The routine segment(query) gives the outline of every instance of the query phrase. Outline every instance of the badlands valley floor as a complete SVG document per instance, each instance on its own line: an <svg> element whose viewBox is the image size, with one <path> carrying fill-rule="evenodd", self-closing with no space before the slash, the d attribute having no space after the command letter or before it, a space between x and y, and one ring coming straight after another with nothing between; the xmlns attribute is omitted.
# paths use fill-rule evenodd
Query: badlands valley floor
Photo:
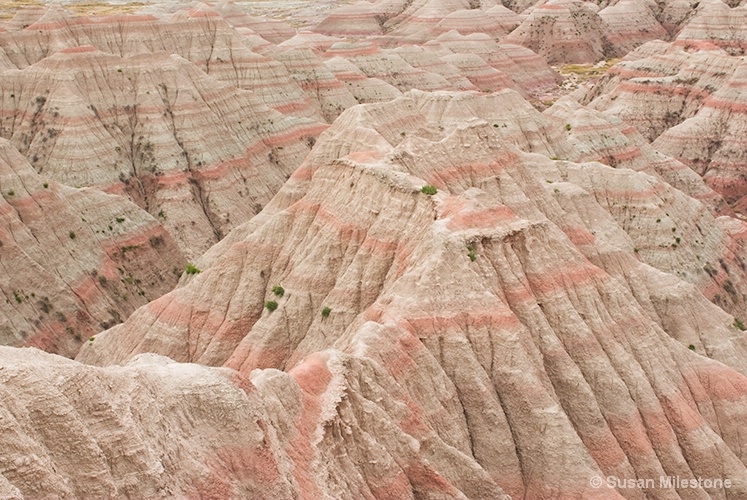
<svg viewBox="0 0 747 500"><path fill-rule="evenodd" d="M0 4L0 361L0 498L411 499L747 499L747 128L747 2L711 0L380 0L373 2L42 2L14 0Z"/></svg>

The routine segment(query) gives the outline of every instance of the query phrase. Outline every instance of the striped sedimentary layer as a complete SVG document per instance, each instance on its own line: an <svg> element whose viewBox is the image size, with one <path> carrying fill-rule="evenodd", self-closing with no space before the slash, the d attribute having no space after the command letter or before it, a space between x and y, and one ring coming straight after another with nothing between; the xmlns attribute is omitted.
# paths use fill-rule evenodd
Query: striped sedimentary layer
<svg viewBox="0 0 747 500"><path fill-rule="evenodd" d="M677 37L678 42L685 45L692 45L705 41L713 43L733 55L744 55L747 51L747 6L733 6L733 8L719 0L710 0L702 3L697 13L684 27Z"/></svg>
<svg viewBox="0 0 747 500"><path fill-rule="evenodd" d="M659 42L650 42L631 53L621 62L612 67L582 101L591 107L619 117L636 128L651 142L668 129L695 115L709 96L723 85L735 70L739 60L730 56L710 43L705 44L696 51L686 51L681 45Z"/></svg>
<svg viewBox="0 0 747 500"><path fill-rule="evenodd" d="M590 63L623 54L608 38L609 32L595 5L577 0L550 0L533 9L521 25L504 38L505 42L518 44L528 47L543 57L551 64L578 63Z"/></svg>
<svg viewBox="0 0 747 500"><path fill-rule="evenodd" d="M484 33L499 38L509 33L519 25L521 20L517 14L502 5L498 4L486 10L473 9L469 10L457 10L447 15L440 21L436 25L434 30L436 34L444 33L455 30L465 35L473 33Z"/></svg>
<svg viewBox="0 0 747 500"><path fill-rule="evenodd" d="M293 490L291 464L257 390L248 379L229 370L174 363L166 358L150 355L142 356L127 366L102 369L91 367L35 350L0 347L0 380L3 454L0 460L0 496L6 499L120 497L155 498L159 497L290 498Z"/></svg>
<svg viewBox="0 0 747 500"><path fill-rule="evenodd" d="M274 56L276 60L282 62L294 80L306 94L314 105L318 107L318 112L326 121L331 123L341 112L357 103L344 82L340 81L324 64L324 62L314 50L313 46L309 47L300 44L294 47L275 52Z"/></svg>
<svg viewBox="0 0 747 500"><path fill-rule="evenodd" d="M242 36L214 9L207 7L177 11L173 16L137 15L105 16L75 16L55 6L49 8L43 17L23 30L0 33L0 47L15 66L22 68L38 62L55 52L68 48L90 45L104 52L124 57L150 52L163 52L179 55L213 77L240 88L254 91L268 107L295 116L318 118L310 102L289 76L283 65L271 58L254 53L243 41ZM277 38L261 30L269 40L279 42L291 36ZM247 25L259 29L259 22Z"/></svg>
<svg viewBox="0 0 747 500"><path fill-rule="evenodd" d="M747 162L744 157L743 127L741 118L744 114L745 102L745 65L741 58L730 55L710 42L702 42L697 51L678 41L670 44L652 43L643 46L614 67L583 100L591 107L620 118L635 127L651 141L655 149L685 164L704 179L710 188L721 195L731 207L741 213L747 206Z"/></svg>
<svg viewBox="0 0 747 500"><path fill-rule="evenodd" d="M554 87L561 81L561 77L553 70L541 56L526 47L507 43L498 43L486 34L480 34L462 35L454 31L442 35L422 46L441 56L467 54L466 59L474 59L474 55L481 58L493 68L508 75L516 84L516 86L530 93L538 93Z"/></svg>
<svg viewBox="0 0 747 500"><path fill-rule="evenodd" d="M665 28L659 23L654 12L653 3L645 0L622 0L612 5L608 6L598 12L599 18L605 23L607 30L606 40L620 52L624 54L644 43L653 40L667 40L668 34Z"/></svg>
<svg viewBox="0 0 747 500"><path fill-rule="evenodd" d="M325 64L337 79L345 83L357 102L368 103L389 100L410 89L429 90L477 90L488 92L511 88L523 93L535 94L556 86L560 77L542 58L528 49L516 45L500 44L485 34L461 35L453 30L422 46L407 45L391 49L381 48L375 40L333 43L321 56Z"/></svg>
<svg viewBox="0 0 747 500"><path fill-rule="evenodd" d="M156 352L179 361L224 366L252 376L263 394L279 399L274 422L295 439L294 488L307 495L366 497L435 495L493 499L505 493L514 497L670 498L671 490L591 488L589 477L655 478L670 475L728 478L734 483L728 494L747 494L747 473L740 430L747 418L747 345L738 320L707 299L692 253L712 259L732 252L736 263L745 258L744 223L727 216L716 222L706 206L647 172L565 160L573 157L611 154L615 147L596 145L592 129L575 138L564 122L581 112L571 106L540 114L514 91L490 95L411 92L390 103L359 106L344 112L320 138L311 154L262 213L227 236L197 263L204 272L185 279L176 290L136 311L125 323L97 336L82 349L78 360L100 365L123 363L137 353ZM666 251L635 246L644 239L669 245ZM641 140L617 123L616 140ZM697 494L725 497L726 489L702 487ZM600 121L598 136L616 128ZM425 184L437 187L435 195L420 192ZM430 468L410 465L424 457ZM679 258L690 267L673 269ZM738 294L746 285L732 282Z"/></svg>
<svg viewBox="0 0 747 500"><path fill-rule="evenodd" d="M747 65L741 60L727 81L708 97L695 115L663 133L653 144L659 150L677 158L689 165L704 178L709 185L718 192L739 211L743 211L747 206L747 154L745 150L744 124L747 117Z"/></svg>
<svg viewBox="0 0 747 500"><path fill-rule="evenodd" d="M94 334L123 320L136 308L172 289L183 269L184 259L175 241L157 220L123 197L106 194L93 188L77 189L61 185L45 176L40 176L17 150L6 140L0 138L0 261L3 271L0 275L0 343L7 345L30 345L69 356L74 355L82 342Z"/></svg>
<svg viewBox="0 0 747 500"><path fill-rule="evenodd" d="M235 225L247 220L262 208L301 161L325 125L310 120L286 116L267 107L254 93L220 83L177 55L150 53L124 58L98 51L91 46L64 50L22 70L6 71L0 84L0 136L7 138L26 156L39 173L70 186L96 186L113 193L125 194L154 217L158 215L189 257L199 255Z"/></svg>

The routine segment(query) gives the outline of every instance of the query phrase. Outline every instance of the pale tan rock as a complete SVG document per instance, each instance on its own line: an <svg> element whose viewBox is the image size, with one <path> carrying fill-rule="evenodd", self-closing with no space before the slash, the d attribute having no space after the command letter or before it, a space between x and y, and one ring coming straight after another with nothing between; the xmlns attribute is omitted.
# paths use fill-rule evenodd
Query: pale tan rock
<svg viewBox="0 0 747 500"><path fill-rule="evenodd" d="M595 5L577 0L549 0L533 10L518 28L502 39L503 42L526 46L546 59L549 64L578 63L594 63L604 59L622 55L619 49L612 45L608 38L610 34L607 26L598 13Z"/></svg>
<svg viewBox="0 0 747 500"><path fill-rule="evenodd" d="M695 115L709 96L724 84L734 72L739 61L710 43L696 51L686 51L681 45L650 42L640 47L610 69L608 73L582 101L591 107L620 118L634 126L647 138L652 141L668 129Z"/></svg>
<svg viewBox="0 0 747 500"><path fill-rule="evenodd" d="M274 394L276 408L292 406L294 389L280 369L319 388L319 411L299 417L306 429L318 429L295 476L304 491L362 494L356 479L348 490L338 488L339 463L344 477L364 477L369 488L379 480L394 489L393 463L424 456L439 473L426 481L447 497L494 498L502 491L515 497L643 498L672 498L668 491L629 491L591 488L589 478L595 475L641 478L672 474L729 478L735 483L728 495L747 493L741 427L747 418L747 343L731 317L661 258L635 251L635 239L673 238L671 229L651 219L664 210L690 235L699 221L709 225L707 248L744 253L737 239L745 224L731 217L716 225L704 205L648 174L599 164L552 161L549 156L578 154L583 141L569 141L564 123L556 117L540 114L513 90L490 95L411 92L392 102L349 108L320 138L311 155L261 214L229 235L198 262L204 272L183 281L178 289L134 313L123 325L101 334L78 354L81 361L97 364L122 363L138 352L158 352L182 361L229 366L252 376L263 395ZM629 213L641 217L642 230L631 228L617 202L631 198ZM343 462L316 461L329 449L346 450ZM682 242L683 261L694 262L695 242ZM291 418L278 415L273 425L292 435ZM411 485L396 494L405 498L419 489L405 467ZM725 497L725 489L699 489L696 494ZM418 191L426 183L439 187L431 197ZM277 300L277 311L262 308L267 300ZM275 283L285 288L282 298L272 295ZM501 489L490 491L486 477ZM370 489L373 498L385 490Z"/></svg>
<svg viewBox="0 0 747 500"><path fill-rule="evenodd" d="M24 495L15 498L56 498L127 497L150 498L220 496L226 498L270 496L274 498L290 498L297 485L290 474L290 462L269 421L257 390L248 380L229 370L174 363L166 358L152 355L141 356L125 367L98 369L35 350L0 347L2 393L0 442L2 446L0 491Z"/></svg>
<svg viewBox="0 0 747 500"><path fill-rule="evenodd" d="M25 69L6 72L0 86L3 96L0 135L9 139L29 159L34 167L47 177L72 186L95 186L113 193L124 194L164 223L189 259L198 256L232 227L252 217L274 194L307 153L313 140L326 126L319 122L287 116L268 108L255 94L219 82L177 55L147 53L127 58L106 54L89 47L65 50Z"/></svg>
<svg viewBox="0 0 747 500"><path fill-rule="evenodd" d="M82 342L94 334L123 320L137 307L167 292L173 287L182 271L185 261L175 241L157 220L123 197L104 193L92 188L78 189L67 187L38 174L8 141L0 138L0 268L0 289L4 298L0 303L0 345L31 345L67 356L74 356Z"/></svg>

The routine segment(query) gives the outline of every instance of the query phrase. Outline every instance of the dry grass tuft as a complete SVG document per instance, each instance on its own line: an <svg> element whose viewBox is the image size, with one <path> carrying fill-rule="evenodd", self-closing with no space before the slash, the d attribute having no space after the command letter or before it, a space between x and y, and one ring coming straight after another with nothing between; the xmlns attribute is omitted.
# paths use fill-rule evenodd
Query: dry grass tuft
<svg viewBox="0 0 747 500"><path fill-rule="evenodd" d="M580 80L585 80L598 78L605 74L609 69L611 67L621 60L619 59L611 59L600 65L590 64L569 64L555 68L560 74L567 77L573 75L574 75Z"/></svg>

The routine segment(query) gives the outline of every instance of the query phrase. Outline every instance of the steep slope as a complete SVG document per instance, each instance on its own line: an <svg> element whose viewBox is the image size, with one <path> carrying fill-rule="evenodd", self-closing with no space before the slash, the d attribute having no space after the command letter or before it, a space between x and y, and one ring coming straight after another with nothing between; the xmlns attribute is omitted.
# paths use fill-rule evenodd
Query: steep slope
<svg viewBox="0 0 747 500"><path fill-rule="evenodd" d="M337 79L313 50L303 46L299 46L274 52L275 59L282 62L295 81L304 91L314 104L318 104L320 115L327 121L331 123L343 110L356 104L357 102L344 83Z"/></svg>
<svg viewBox="0 0 747 500"><path fill-rule="evenodd" d="M0 347L3 422L0 491L3 498L121 496L142 498L165 497L214 498L385 498L412 499L425 497L507 499L486 473L461 451L425 429L419 431L429 446L420 448L408 432L418 428L425 417L409 406L405 392L391 385L391 375L338 352L319 353L289 373L268 370L252 374L252 380L231 370L176 363L154 355L140 356L125 367L93 368L41 352ZM81 473L81 460L87 473Z"/></svg>
<svg viewBox="0 0 747 500"><path fill-rule="evenodd" d="M663 40L668 37L668 33L655 17L655 3L645 0L622 0L599 11L598 15L606 26L608 32L607 41L614 46L623 54L628 52L648 41L659 39Z"/></svg>
<svg viewBox="0 0 747 500"><path fill-rule="evenodd" d="M635 127L651 142L668 129L695 115L709 96L724 84L739 64L739 60L710 44L706 43L696 51L686 51L682 45L657 42L650 42L631 53L621 62L615 65L582 100L593 108L618 117Z"/></svg>
<svg viewBox="0 0 747 500"><path fill-rule="evenodd" d="M326 51L325 56L330 58L337 57L342 57L358 68L368 77L383 80L402 91L407 91L414 88L424 90L448 90L450 86L449 82L438 74L414 68L394 52L382 51L376 42L365 41L363 42L340 42L333 45Z"/></svg>
<svg viewBox="0 0 747 500"><path fill-rule="evenodd" d="M437 26L448 17L457 12L471 11L484 12L498 4L493 0L412 0L403 11L396 16L387 20L384 26L386 34L385 38L396 40L400 43L406 42L411 43L422 43L433 38L433 36L444 31ZM482 32L494 35L491 31L474 30L471 32ZM486 16L478 17L480 23Z"/></svg>
<svg viewBox="0 0 747 500"><path fill-rule="evenodd" d="M440 56L445 56L453 54L468 54L469 59L477 55L493 68L506 74L515 82L517 87L529 93L534 94L555 87L562 79L548 64L541 56L526 47L510 44L498 43L488 35L480 34L462 35L455 31L450 31L423 45L425 48Z"/></svg>
<svg viewBox="0 0 747 500"><path fill-rule="evenodd" d="M240 88L254 91L268 107L287 114L315 119L319 117L301 90L293 81L279 62L252 52L239 34L215 9L205 6L178 11L169 18L160 19L154 15L104 16L73 16L58 5L49 7L43 17L22 31L0 33L0 46L19 69L36 63L56 52L64 49L90 45L104 52L124 57L145 53L162 52L179 55L216 79ZM268 34L258 27L268 24L260 21L250 25L256 32ZM292 31L288 36L270 37L270 41L281 41L291 37Z"/></svg>
<svg viewBox="0 0 747 500"><path fill-rule="evenodd" d="M385 21L400 12L405 7L406 1L397 2L373 2L363 1L341 6L328 15L315 27L314 31L322 34L338 36L359 36L363 37L371 35L383 34Z"/></svg>
<svg viewBox="0 0 747 500"><path fill-rule="evenodd" d="M677 158L689 165L704 178L710 186L724 196L727 201L741 211L747 208L747 156L745 152L745 128L747 128L747 90L747 65L741 59L731 77L705 100L702 106L694 116L663 133L653 144L659 150Z"/></svg>
<svg viewBox="0 0 747 500"><path fill-rule="evenodd" d="M332 72L337 80L344 83L355 100L359 103L366 103L388 101L402 94L397 88L382 79L376 78L369 78L363 71L350 61L343 56L326 59L323 64Z"/></svg>
<svg viewBox="0 0 747 500"><path fill-rule="evenodd" d="M244 378L229 370L179 364L154 356L144 356L123 368L97 369L34 350L0 347L2 401L0 411L3 421L0 494L4 499L53 498L204 496L290 498L293 481L288 475L289 460L283 451L256 389Z"/></svg>
<svg viewBox="0 0 747 500"><path fill-rule="evenodd" d="M502 40L507 43L512 43L525 46L541 55L549 64L580 63L592 63L604 59L622 55L621 51L608 41L608 29L593 4L575 0L549 0L531 11L522 24Z"/></svg>
<svg viewBox="0 0 747 500"><path fill-rule="evenodd" d="M671 44L657 43L646 44L615 66L582 101L610 116L616 116L635 127L652 142L655 149L682 162L702 177L711 188L720 194L733 209L742 213L747 207L747 167L742 150L744 122L744 107L745 65L741 57L731 55L707 41L699 42L697 49L679 40Z"/></svg>
<svg viewBox="0 0 747 500"><path fill-rule="evenodd" d="M686 44L695 44L705 41L711 42L733 55L744 55L747 51L747 6L736 6L732 8L719 0L709 0L701 3L703 4L696 16L686 24L678 36L676 41Z"/></svg>
<svg viewBox="0 0 747 500"><path fill-rule="evenodd" d="M317 465L330 445L340 451L355 478L363 478L375 498L374 478L390 477L389 462L360 465L376 444L369 436L391 435L391 417L439 472L443 463L469 464L474 473L432 482L444 495L494 499L502 491L515 497L670 498L668 490L592 489L589 477L655 478L670 474L732 479L729 495L747 495L744 437L737 431L747 420L747 340L733 317L705 298L698 277L655 269L646 260L664 267L673 261L635 250L637 234L674 242L671 228L651 220L664 211L688 237L697 224L707 225L705 254L730 250L736 260L745 258L744 224L730 217L716 223L705 206L648 174L596 164L550 160L581 154L561 120L537 112L513 90L490 95L411 92L393 102L351 108L321 136L311 155L261 214L235 230L200 260L201 274L185 279L179 288L135 312L125 323L99 335L81 350L79 360L97 364L123 363L136 353L157 352L178 360L231 367L262 381L270 368L314 376L317 394L335 386L334 405L295 420L320 433L302 462ZM338 476L306 466L307 481L325 492ZM645 230L629 229L617 204L626 198ZM724 488L700 487L694 494L726 497ZM419 191L427 183L439 188L433 197ZM372 434L359 433L361 417ZM688 253L695 242L678 242ZM274 299L277 309L263 305Z"/></svg>
<svg viewBox="0 0 747 500"><path fill-rule="evenodd" d="M502 5L496 5L486 10L474 9L456 11L449 14L436 24L434 30L435 34L440 34L455 30L464 35L475 33L484 33L499 38L515 29L521 22L520 18L514 13Z"/></svg>
<svg viewBox="0 0 747 500"><path fill-rule="evenodd" d="M150 214L159 216L189 258L199 255L232 227L249 219L270 199L307 153L312 142L325 126L317 122L285 116L270 109L252 93L220 83L177 55L145 54L124 58L100 52L91 47L81 47L62 51L21 71L7 71L0 83L0 135L10 140L30 161L39 173L71 186L98 186L110 192L125 194Z"/></svg>
<svg viewBox="0 0 747 500"><path fill-rule="evenodd" d="M557 118L567 124L568 140L573 144L578 153L569 159L576 161L597 161L614 167L627 168L648 173L660 178L672 186L707 205L712 213L733 215L729 207L721 196L703 182L699 175L683 163L658 151L633 127L614 115L603 113L581 105L569 97L563 97L543 113Z"/></svg>
<svg viewBox="0 0 747 500"><path fill-rule="evenodd" d="M38 175L23 157L5 139L0 139L0 263L3 271L0 275L0 290L4 298L0 303L0 345L32 345L68 356L74 355L82 342L90 336L121 321L138 307L172 289L182 271L185 262L175 242L158 221L121 196L108 195L94 189L77 189L66 187Z"/></svg>

